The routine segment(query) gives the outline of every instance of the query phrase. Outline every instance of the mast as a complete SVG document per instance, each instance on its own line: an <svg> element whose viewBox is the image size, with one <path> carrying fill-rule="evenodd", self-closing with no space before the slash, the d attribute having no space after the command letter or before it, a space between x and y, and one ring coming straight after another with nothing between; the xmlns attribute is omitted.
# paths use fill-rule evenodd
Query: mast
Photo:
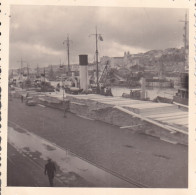
<svg viewBox="0 0 196 195"><path fill-rule="evenodd" d="M23 61L22 56L20 60L21 61L16 61L19 62L20 62L20 78L22 78L23 70L22 72L23 64L25 61Z"/></svg>
<svg viewBox="0 0 196 195"><path fill-rule="evenodd" d="M13 78L14 75L13 70L12 68L11 77Z"/></svg>
<svg viewBox="0 0 196 195"><path fill-rule="evenodd" d="M184 65L185 71L188 67L188 53L189 45L187 41L188 37L188 31L187 33L188 29L188 23L189 21L187 19L187 13L185 13L185 20L179 22L183 22L184 24L184 28L183 26L184 31L183 36L184 50L184 57L185 55Z"/></svg>
<svg viewBox="0 0 196 195"><path fill-rule="evenodd" d="M29 78L29 66L27 62L27 78Z"/></svg>
<svg viewBox="0 0 196 195"><path fill-rule="evenodd" d="M45 66L44 68L44 86L45 84Z"/></svg>
<svg viewBox="0 0 196 195"><path fill-rule="evenodd" d="M69 45L70 47L69 42L69 36L68 34L67 41L67 48L68 62L68 73L70 71L70 67L69 54Z"/></svg>
<svg viewBox="0 0 196 195"><path fill-rule="evenodd" d="M64 39L63 45L66 41L67 49L68 64L68 72L70 72L70 41L72 40L69 39L69 35L67 35L67 39L65 41Z"/></svg>
<svg viewBox="0 0 196 195"><path fill-rule="evenodd" d="M39 68L37 63L37 79L39 76Z"/></svg>
<svg viewBox="0 0 196 195"><path fill-rule="evenodd" d="M98 43L97 45L98 41L97 36L98 38L97 31L97 25L96 27L96 35L95 33L96 41L96 68L97 82L97 94L99 91L99 86L98 79L99 73L98 70L99 72L98 67Z"/></svg>
<svg viewBox="0 0 196 195"><path fill-rule="evenodd" d="M21 56L21 62L20 60L21 63L20 72L21 76L22 74L23 70L22 72L23 65L23 61Z"/></svg>
<svg viewBox="0 0 196 195"><path fill-rule="evenodd" d="M97 25L96 27L96 33L95 34L91 34L95 36L96 42L96 72L97 82L96 80L97 86L97 93L99 93L99 75L98 60L98 37L100 41L103 41L103 39L100 33L99 35L97 32Z"/></svg>

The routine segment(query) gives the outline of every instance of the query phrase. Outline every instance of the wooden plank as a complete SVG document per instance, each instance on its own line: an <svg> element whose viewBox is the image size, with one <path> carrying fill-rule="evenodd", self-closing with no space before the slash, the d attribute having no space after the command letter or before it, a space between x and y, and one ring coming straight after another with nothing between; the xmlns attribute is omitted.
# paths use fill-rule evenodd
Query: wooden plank
<svg viewBox="0 0 196 195"><path fill-rule="evenodd" d="M179 116L175 115L172 116L171 114L170 116L160 117L147 117L150 118L158 120L167 120L176 119L180 119L187 118L188 120L188 116L187 115L183 115Z"/></svg>
<svg viewBox="0 0 196 195"><path fill-rule="evenodd" d="M138 114L135 114L135 113L128 110L119 106L114 106L114 108L118 109L126 113L132 115L130 116L134 116L141 119L142 120L146 121L160 127L169 131L173 131L174 130L181 133L188 135L188 132L187 132L183 130L172 126L171 128L167 125L162 124L158 122L154 121L151 119L149 119Z"/></svg>
<svg viewBox="0 0 196 195"><path fill-rule="evenodd" d="M188 119L183 119L185 120L179 119L175 120L171 120L168 122L178 124L180 125L187 124Z"/></svg>
<svg viewBox="0 0 196 195"><path fill-rule="evenodd" d="M158 107L163 108L172 107L170 108L174 107L173 108L177 107L171 104L167 104L153 103L147 103L149 104L144 103L142 104L131 105L135 108L142 108L140 109L149 108L158 108Z"/></svg>
<svg viewBox="0 0 196 195"><path fill-rule="evenodd" d="M162 110L156 110L156 113L154 109L152 112L152 110L148 112L141 112L142 115L147 116L147 114L152 115L153 113L158 114L172 113L175 113L177 111L172 109L168 110L160 109Z"/></svg>
<svg viewBox="0 0 196 195"><path fill-rule="evenodd" d="M187 115L188 117L188 113L180 112L176 112L174 113L164 113L158 114L160 113L155 113L151 115L148 115L148 117L158 118L158 117L171 116L169 115L173 116L175 113L176 116Z"/></svg>

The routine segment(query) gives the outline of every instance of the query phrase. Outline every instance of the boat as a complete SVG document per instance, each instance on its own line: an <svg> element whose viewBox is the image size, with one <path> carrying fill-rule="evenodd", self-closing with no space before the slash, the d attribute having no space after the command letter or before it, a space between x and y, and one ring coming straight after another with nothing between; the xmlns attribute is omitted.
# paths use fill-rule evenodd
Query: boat
<svg viewBox="0 0 196 195"><path fill-rule="evenodd" d="M179 87L177 92L173 98L173 103L180 106L184 107L188 107L189 92L188 79L189 79L188 72L183 72L185 73L181 73L180 76L180 82L179 80L180 87Z"/></svg>
<svg viewBox="0 0 196 195"><path fill-rule="evenodd" d="M185 58L184 63L184 71L180 73L179 78L179 82L180 88L179 86L178 91L173 98L173 103L178 105L179 107L183 107L188 108L189 92L189 76L188 71L189 73L188 59L189 45L187 41L188 40L187 25L188 23L187 18L187 14L185 14L185 21L182 21L185 23L184 30L183 39L184 37L184 54Z"/></svg>

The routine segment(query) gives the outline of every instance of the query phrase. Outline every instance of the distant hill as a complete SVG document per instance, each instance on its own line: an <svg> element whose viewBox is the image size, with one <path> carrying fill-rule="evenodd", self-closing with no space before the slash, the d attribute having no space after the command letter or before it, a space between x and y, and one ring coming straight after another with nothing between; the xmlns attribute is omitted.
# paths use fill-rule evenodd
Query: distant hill
<svg viewBox="0 0 196 195"><path fill-rule="evenodd" d="M129 52L124 52L124 56L119 57L115 57L103 56L100 61L100 65L104 65L107 63L109 64L111 68L122 69L120 68L125 68L132 71L144 71L142 70L149 71L160 72L160 70L164 71L169 73L180 72L184 71L185 53L185 52L184 48L177 49L179 48L167 48L169 49L159 50L151 50L144 53L132 54Z"/></svg>
<svg viewBox="0 0 196 195"><path fill-rule="evenodd" d="M185 53L184 48L179 49L177 48L167 48L169 49L161 50L153 50L143 53L138 54L130 55L129 60L127 64L130 68L133 64L135 65L137 64L138 65L145 68L145 70L150 70L159 71L161 65L163 66L165 71L168 72L170 72L183 71L184 69Z"/></svg>

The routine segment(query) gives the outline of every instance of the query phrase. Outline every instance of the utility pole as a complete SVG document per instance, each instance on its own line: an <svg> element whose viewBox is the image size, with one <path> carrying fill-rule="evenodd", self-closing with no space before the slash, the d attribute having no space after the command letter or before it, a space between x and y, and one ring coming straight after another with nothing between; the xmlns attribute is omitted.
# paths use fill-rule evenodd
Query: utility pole
<svg viewBox="0 0 196 195"><path fill-rule="evenodd" d="M96 70L97 82L96 80L97 86L97 95L99 92L99 77L98 79L99 75L98 60L98 37L100 41L103 41L103 39L100 33L99 35L97 32L97 25L96 27L96 32L97 33L93 34L90 35L94 35L96 40Z"/></svg>
<svg viewBox="0 0 196 195"><path fill-rule="evenodd" d="M68 72L70 72L70 55L69 57L70 53L70 41L72 40L69 39L69 35L67 35L67 39L63 41L63 43L64 45L66 41L67 49L68 64Z"/></svg>
<svg viewBox="0 0 196 195"><path fill-rule="evenodd" d="M183 39L184 45L185 59L184 64L185 70L187 65L188 67L188 61L187 63L188 58L187 54L188 56L187 51L189 46L187 40L188 36L187 38L188 32L187 34L188 27L188 23L189 21L187 19L187 12L185 15L185 20L181 21L183 20L179 21L184 23L184 30Z"/></svg>

